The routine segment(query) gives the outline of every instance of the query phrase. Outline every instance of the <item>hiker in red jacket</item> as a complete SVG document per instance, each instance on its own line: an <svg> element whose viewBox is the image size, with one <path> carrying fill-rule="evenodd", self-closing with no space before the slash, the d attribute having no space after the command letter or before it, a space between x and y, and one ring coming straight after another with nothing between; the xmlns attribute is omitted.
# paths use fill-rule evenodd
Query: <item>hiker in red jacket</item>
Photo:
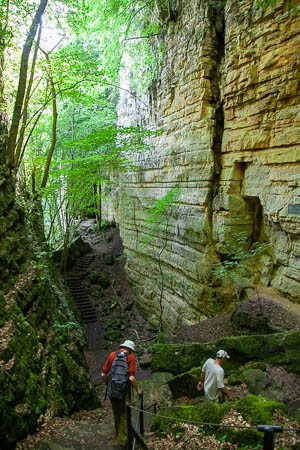
<svg viewBox="0 0 300 450"><path fill-rule="evenodd" d="M135 375L136 367L136 361L133 352L135 352L135 342L126 339L123 344L120 345L120 351L110 353L103 368L102 375L103 380L107 386L107 393L111 401L114 416L117 438L116 445L122 446L126 446L127 436L126 407L126 402L130 396L130 384L140 396L143 392L136 383ZM123 393L117 392L115 396L113 380L114 374L115 372L118 379L117 384L122 385L122 378L126 379L127 387ZM120 389L124 388L121 385Z"/></svg>

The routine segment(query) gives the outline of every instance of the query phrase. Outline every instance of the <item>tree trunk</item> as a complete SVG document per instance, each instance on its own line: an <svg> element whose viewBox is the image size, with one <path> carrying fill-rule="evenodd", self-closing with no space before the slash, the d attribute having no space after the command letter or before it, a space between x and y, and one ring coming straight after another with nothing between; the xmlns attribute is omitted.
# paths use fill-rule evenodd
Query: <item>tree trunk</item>
<svg viewBox="0 0 300 450"><path fill-rule="evenodd" d="M51 88L52 102L53 119L52 124L52 138L50 148L48 154L41 186L42 190L46 186L48 178L50 167L51 161L56 144L57 134L57 115L58 117L57 108L56 94L54 82L51 72L50 63L48 54L44 52L48 64L49 70L49 80Z"/></svg>
<svg viewBox="0 0 300 450"><path fill-rule="evenodd" d="M34 17L23 48L20 67L18 86L14 109L11 126L8 139L7 154L7 161L9 166L14 167L15 159L15 148L19 125L21 117L22 109L26 87L29 57L35 36L43 14L49 0L40 0L40 3Z"/></svg>
<svg viewBox="0 0 300 450"><path fill-rule="evenodd" d="M15 153L15 167L18 168L21 161L21 157L23 157L24 153L22 149L27 121L28 111L28 106L31 92L34 78L35 68L38 51L39 46L40 42L42 27L42 20L39 27L39 31L35 49L34 52L33 59L31 67L30 76L26 93L24 104L22 122L19 139L17 145Z"/></svg>
<svg viewBox="0 0 300 450"><path fill-rule="evenodd" d="M101 186L101 182L98 184L94 184L94 204L96 221L98 228L99 231L101 229L102 215L102 201L101 196L102 192Z"/></svg>

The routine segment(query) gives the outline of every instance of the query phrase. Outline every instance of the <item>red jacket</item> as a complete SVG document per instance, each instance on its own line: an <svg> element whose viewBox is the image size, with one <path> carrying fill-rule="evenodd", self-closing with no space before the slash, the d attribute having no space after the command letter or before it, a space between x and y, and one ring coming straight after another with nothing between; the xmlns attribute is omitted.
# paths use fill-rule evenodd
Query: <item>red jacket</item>
<svg viewBox="0 0 300 450"><path fill-rule="evenodd" d="M127 355L128 364L128 368L129 376L133 376L135 375L136 367L136 361L134 355L130 353L130 354ZM114 358L116 357L117 352L112 352L108 357L103 368L103 371L102 371L104 374L108 374L110 372ZM124 352L126 351L121 349L122 350L119 351Z"/></svg>

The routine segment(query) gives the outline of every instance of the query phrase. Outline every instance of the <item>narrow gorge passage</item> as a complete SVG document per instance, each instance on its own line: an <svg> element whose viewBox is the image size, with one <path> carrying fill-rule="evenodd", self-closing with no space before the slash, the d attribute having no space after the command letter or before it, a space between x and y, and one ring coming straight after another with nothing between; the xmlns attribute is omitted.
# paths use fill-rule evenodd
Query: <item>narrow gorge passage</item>
<svg viewBox="0 0 300 450"><path fill-rule="evenodd" d="M95 223L92 219L81 223L79 231L82 240L89 244L91 251L77 259L75 264L65 277L79 314L86 336L88 348L85 353L92 380L95 385L101 385L101 372L106 359L110 352L118 348L121 342L128 338L135 341L137 345L137 360L146 361L148 357L147 346L155 336L157 331L143 319L136 309L133 300L133 293L127 281L124 267L125 263L123 252L123 247L118 228L114 227L109 227L99 233L95 231ZM136 376L138 380L148 379L150 375L150 369L141 367L138 363Z"/></svg>

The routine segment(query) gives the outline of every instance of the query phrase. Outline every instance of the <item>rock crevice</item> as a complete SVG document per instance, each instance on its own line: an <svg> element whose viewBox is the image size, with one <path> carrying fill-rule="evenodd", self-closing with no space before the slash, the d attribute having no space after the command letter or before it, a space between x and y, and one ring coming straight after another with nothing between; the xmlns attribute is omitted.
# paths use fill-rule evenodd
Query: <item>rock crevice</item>
<svg viewBox="0 0 300 450"><path fill-rule="evenodd" d="M143 99L151 107L142 109L123 92L119 107L121 123L146 123L150 128L163 127L163 135L153 139L153 148L135 157L142 170L120 175L107 212L107 218L118 221L127 257L127 274L135 288L137 305L156 324L161 290L153 287L162 267L164 273L163 306L163 323L171 329L180 324L193 323L229 307L233 297L220 286L212 284L212 266L227 252L226 245L232 243L232 236L241 232L246 233L249 242L270 242L271 250L259 260L252 275L259 283L272 287L295 301L300 299L300 272L299 215L290 213L289 205L300 204L299 178L299 63L299 11L287 9L285 1L278 0L275 5L260 7L252 0L229 0L222 10L203 0L185 0L173 26L168 27L165 38L165 57L152 91ZM145 246L136 239L147 233L145 210L175 187L180 187L180 196L170 209L167 231L167 244L159 258L163 235L159 227Z"/></svg>

